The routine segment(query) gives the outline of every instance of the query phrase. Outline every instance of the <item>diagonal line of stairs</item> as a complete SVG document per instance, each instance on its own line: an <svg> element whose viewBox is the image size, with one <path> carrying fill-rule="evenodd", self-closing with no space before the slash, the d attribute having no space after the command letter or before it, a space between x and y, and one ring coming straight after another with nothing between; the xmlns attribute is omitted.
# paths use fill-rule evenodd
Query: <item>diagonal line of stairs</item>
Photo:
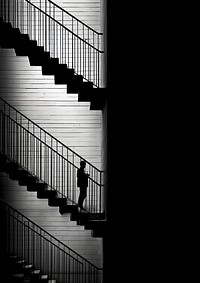
<svg viewBox="0 0 200 283"><path fill-rule="evenodd" d="M75 74L74 70L70 68L65 64L60 64L58 58L54 58L50 57L50 52L44 51L44 47L37 45L37 40L31 40L28 34L22 34L18 28L13 28L11 24L7 22L4 22L2 18L0 18L0 46L3 48L15 48L16 55L23 56L28 56L31 66L41 66L43 75L54 75L55 80L55 84L67 84L67 93L78 93L78 101L90 102L90 110L102 110L105 104L107 96L107 88L97 88L93 87L93 83L91 82L84 81L82 76Z"/></svg>
<svg viewBox="0 0 200 283"><path fill-rule="evenodd" d="M4 276L4 282L19 283L40 283L61 282L66 282L66 278L70 280L68 282L83 282L83 271L88 279L88 282L99 282L102 268L99 268L75 251L64 244L52 234L45 230L33 221L14 208L6 202L0 199L0 203L2 231L0 236L1 242L0 248L1 250L0 256L1 262L1 268L3 263L4 268L1 273L1 280ZM71 267L72 268L66 263L71 262ZM49 281L54 278L57 281ZM49 259L51 259L51 264L49 265ZM40 248L40 252L38 254L38 248ZM55 253L51 253L53 249ZM56 255L59 255L60 260ZM81 268L77 268L78 265ZM68 275L70 276L71 280L69 278Z"/></svg>
<svg viewBox="0 0 200 283"><path fill-rule="evenodd" d="M27 191L33 192L37 192L37 198L42 199L47 199L49 207L58 207L60 215L66 214L70 214L71 221L76 221L78 225L83 225L86 230L92 230L92 236L98 238L103 237L105 232L106 232L106 228L107 222L106 222L104 213L99 213L94 214L84 213L84 211L80 211L77 205L72 204L65 198L60 198L55 190L51 190L48 185L35 176L31 175L31 173L27 171L16 163L4 155L2 153L0 156L0 171L8 174L10 179L17 180L19 185L27 187Z"/></svg>
<svg viewBox="0 0 200 283"><path fill-rule="evenodd" d="M5 281L3 282L18 283L56 283L58 282L54 279L49 279L49 275L45 274L42 274L41 270L35 269L33 265L28 263L27 260L17 257L19 256L10 255L6 255L4 258L4 271L2 275L1 273L1 278Z"/></svg>

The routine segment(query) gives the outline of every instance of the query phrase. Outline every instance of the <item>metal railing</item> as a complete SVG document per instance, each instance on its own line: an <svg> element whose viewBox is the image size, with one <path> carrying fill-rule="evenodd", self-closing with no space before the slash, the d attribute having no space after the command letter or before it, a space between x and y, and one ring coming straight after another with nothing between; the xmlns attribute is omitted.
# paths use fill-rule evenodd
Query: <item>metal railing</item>
<svg viewBox="0 0 200 283"><path fill-rule="evenodd" d="M54 237L22 214L0 199L1 225L1 246L3 250L2 252L8 256L16 256L24 260L33 265L34 269L41 270L42 274L47 274L50 279L54 279L59 283L64 283L68 282L73 283L100 283L102 279L102 269L97 267L93 264Z"/></svg>
<svg viewBox="0 0 200 283"><path fill-rule="evenodd" d="M99 170L86 160L58 140L9 104L5 100L0 97L0 150L12 160L17 163L28 171L33 175L37 177L48 185L50 190L56 190L60 196L67 198L68 204L77 205L78 200L79 188L77 188L77 170L80 165L80 161L83 160L86 162L86 169L90 176L88 181L87 196L84 205L85 210L89 213L100 213L104 212L104 201L103 197L104 193L103 176L104 172Z"/></svg>
<svg viewBox="0 0 200 283"><path fill-rule="evenodd" d="M70 68L74 70L75 74L82 75L84 80L92 82L95 87L101 87L101 64L103 52L101 49L102 43L101 36L102 38L102 33L98 33L69 13L60 8L59 6L48 0L40 0L39 7L27 0L0 0L0 15L4 21L11 23L14 28L19 28L22 33L28 34L31 40L36 40L39 46L43 46L45 51L50 52L50 56L54 58L59 58L59 62L66 65ZM58 9L60 13L56 13Z"/></svg>
<svg viewBox="0 0 200 283"><path fill-rule="evenodd" d="M53 15L54 19L55 19L74 33L84 39L90 44L98 49L102 49L103 51L103 44L102 37L103 33L99 32L98 32L93 28L92 28L88 25L55 3L50 0L29 0L29 1L50 16Z"/></svg>

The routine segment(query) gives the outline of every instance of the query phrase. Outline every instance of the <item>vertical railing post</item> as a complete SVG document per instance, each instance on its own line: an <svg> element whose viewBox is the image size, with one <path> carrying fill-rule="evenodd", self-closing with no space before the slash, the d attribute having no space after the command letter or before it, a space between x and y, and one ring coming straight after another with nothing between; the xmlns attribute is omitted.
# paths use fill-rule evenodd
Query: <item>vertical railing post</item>
<svg viewBox="0 0 200 283"><path fill-rule="evenodd" d="M5 144L6 132L5 117L5 116L3 112L1 112L1 128L2 130L1 143L2 152L5 154L6 153L5 150Z"/></svg>
<svg viewBox="0 0 200 283"><path fill-rule="evenodd" d="M56 42L55 33L55 22L54 20L53 29L53 54L55 58L56 56L56 54L55 49L56 51L55 46ZM53 6L53 16L55 19L55 6Z"/></svg>
<svg viewBox="0 0 200 283"><path fill-rule="evenodd" d="M73 28L73 17L72 19L72 70L74 67L74 41Z"/></svg>
<svg viewBox="0 0 200 283"><path fill-rule="evenodd" d="M63 55L64 52L63 51L64 46L63 41L63 27L62 27L60 32L60 36L61 40L60 39L61 49L61 56L60 54L62 64L64 64ZM64 19L63 10L61 13L61 20L63 26L64 24Z"/></svg>
<svg viewBox="0 0 200 283"><path fill-rule="evenodd" d="M98 68L97 73L98 71L97 82L97 87L99 87L100 72L100 54L101 53L97 52L98 58ZM99 34L97 37L98 43L97 41L98 49L99 51Z"/></svg>
<svg viewBox="0 0 200 283"><path fill-rule="evenodd" d="M52 151L53 145L53 141L51 136L51 163L50 167L51 165L50 178L50 184L52 190L53 184L53 149Z"/></svg>
<svg viewBox="0 0 200 283"><path fill-rule="evenodd" d="M100 172L100 189L99 196L100 194L99 199L99 210L98 208L99 212L100 213L101 213L102 207L102 172Z"/></svg>
<svg viewBox="0 0 200 283"><path fill-rule="evenodd" d="M47 48L47 15L46 17L47 11L47 0L45 0L45 13L44 17L45 21L44 23L45 27L45 34L44 32L45 40L44 46L45 48L45 52Z"/></svg>
<svg viewBox="0 0 200 283"><path fill-rule="evenodd" d="M42 166L43 162L42 149L42 142L41 142L40 143L40 173L39 178L42 179ZM40 141L41 141L41 130L40 128Z"/></svg>
<svg viewBox="0 0 200 283"><path fill-rule="evenodd" d="M62 147L62 157L61 158L62 162L61 169L62 167L61 174L61 183L62 191L62 195L64 198L64 165L63 150L63 145Z"/></svg>
<svg viewBox="0 0 200 283"><path fill-rule="evenodd" d="M69 197L69 164L68 159L69 161L69 157L68 148L67 151L67 182L66 180L67 184L67 197Z"/></svg>
<svg viewBox="0 0 200 283"><path fill-rule="evenodd" d="M76 180L76 176L75 167L73 167L72 170L72 187L73 197L73 201L77 202L76 201L76 182L73 180ZM74 155L73 153L73 158L72 162L74 165Z"/></svg>

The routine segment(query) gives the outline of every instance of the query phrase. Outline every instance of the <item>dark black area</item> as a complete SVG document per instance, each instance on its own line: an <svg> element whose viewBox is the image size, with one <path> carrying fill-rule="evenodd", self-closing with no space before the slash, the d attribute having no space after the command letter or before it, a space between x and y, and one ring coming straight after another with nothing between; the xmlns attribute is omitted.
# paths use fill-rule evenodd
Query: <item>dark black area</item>
<svg viewBox="0 0 200 283"><path fill-rule="evenodd" d="M174 149L172 145L174 136L171 131L173 128L172 117L168 107L173 101L172 96L174 92L171 80L173 72L173 53L170 48L172 44L169 34L170 28L165 26L165 9L159 6L159 10L154 7L147 7L144 2L141 7L134 5L129 8L113 1L107 1L108 9L108 117L108 151L107 155L108 161L108 192L107 197L108 205L107 212L108 222L106 235L104 239L104 283L127 281L142 281L149 279L158 282L162 282L170 276L172 269L174 240L171 228L171 210L169 199L174 188L171 175Z"/></svg>
<svg viewBox="0 0 200 283"><path fill-rule="evenodd" d="M174 187L171 174L172 163L174 150L171 142L173 125L168 111L170 103L172 103L171 96L174 92L171 81L173 54L170 53L169 46L171 44L169 35L170 23L166 29L165 14L165 9L159 7L162 11L162 15L153 7L147 7L146 4L131 6L129 14L127 5L123 6L108 2L108 145L108 227L107 236L104 240L104 262L105 278L104 283L111 282L117 282L130 280L138 282L151 279L160 282L170 277L172 269L174 241L171 236L172 212L169 199Z"/></svg>

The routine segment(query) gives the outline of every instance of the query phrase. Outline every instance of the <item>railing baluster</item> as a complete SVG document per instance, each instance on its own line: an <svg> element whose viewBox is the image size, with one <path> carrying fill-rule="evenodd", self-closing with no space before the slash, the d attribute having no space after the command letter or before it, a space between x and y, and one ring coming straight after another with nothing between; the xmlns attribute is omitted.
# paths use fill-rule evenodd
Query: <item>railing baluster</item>
<svg viewBox="0 0 200 283"><path fill-rule="evenodd" d="M61 24L56 18L55 7L59 8L49 0L39 1L39 8L27 0L14 0L10 6L10 1L1 1L3 10L5 10L5 17L7 21L13 15L13 25L22 29L29 34L30 38L38 39L38 43L44 46L46 51L52 48L51 40L52 41L54 57L57 56L61 63L66 63L66 59L68 55L67 66L75 69L75 73L81 73L86 80L92 80L92 74L94 83L99 87L100 69L100 52L99 48L100 44L100 35L91 29L86 25L61 9ZM33 132L29 133L30 129L28 123L28 131L22 123L22 115L16 126L10 119L6 118L7 124L7 133L4 140L4 146L2 141L1 143L7 153L18 160L22 166L26 166L28 170L32 168L34 174L39 174L41 178L47 181L52 185L53 181L52 170L52 164L48 164L52 159L52 152L55 157L55 185L63 194L65 185L67 193L76 204L76 188L74 182L77 168L73 158L72 165L68 158L63 164L64 159L60 155L58 149L60 145L56 142L57 147L55 152L49 150L49 145L46 140L46 132L44 135L44 142L41 143L41 128L40 131L40 142L36 139L35 132L35 124L33 124ZM71 17L71 30L65 27L64 13ZM61 172L63 175L64 166L67 166L66 187L65 184L65 179L61 179ZM94 187L96 188L95 180L90 180L90 186L89 190ZM51 26L54 25L52 39L51 38ZM93 34L93 38L90 42L90 30ZM10 135L15 127L16 135ZM51 3L53 8L51 13ZM38 160L40 155L40 163ZM48 169L45 165L49 165ZM94 38L96 34L97 39ZM4 118L2 116L2 123ZM92 193L90 193L90 198ZM68 148L67 153L68 156Z"/></svg>
<svg viewBox="0 0 200 283"><path fill-rule="evenodd" d="M11 156L12 159L16 160L35 175L39 175L39 177L45 181L52 187L53 185L53 180L56 179L56 189L63 195L70 198L76 202L76 170L73 164L75 164L74 154L73 153L69 155L69 151L67 148L67 155L64 162L64 148L57 140L55 149L53 149L53 137L49 138L50 144L47 144L47 134L44 132L44 138L41 144L42 136L42 132L40 128L38 137L36 137L36 127L33 123L31 127L29 119L27 122L27 131L24 127L26 124L22 122L22 114L18 119L16 114L13 116L18 120L19 124L10 118L7 117L7 123L8 127L7 134L7 154ZM98 172L88 164L88 168L90 176L88 192L88 205L91 212L95 209L97 211L101 211L102 195L102 183L103 181L102 172ZM53 176L54 172L54 164L56 165L55 178ZM44 164L44 176L42 173L43 162ZM8 112L11 117L10 109L8 106ZM44 157L42 154L43 148L44 146ZM1 123L3 123L3 119L1 117ZM67 162L67 166L65 166L65 162ZM65 173L66 175L66 182L65 179ZM55 163L54 161L54 157L55 155ZM2 138L1 145L3 142Z"/></svg>
<svg viewBox="0 0 200 283"><path fill-rule="evenodd" d="M46 51L47 41L47 15L46 17L47 13L47 0L45 0L45 8L44 21L45 33L44 34L45 38L44 45Z"/></svg>
<svg viewBox="0 0 200 283"><path fill-rule="evenodd" d="M49 50L48 50L50 53L51 49L51 17L50 19L51 15L51 5L49 1L49 13L50 17L49 18L49 33L48 31L49 37Z"/></svg>
<svg viewBox="0 0 200 283"><path fill-rule="evenodd" d="M74 49L74 42L73 29L73 17L72 20L72 70L74 67L74 52L73 47Z"/></svg>
<svg viewBox="0 0 200 283"><path fill-rule="evenodd" d="M67 192L66 196L70 198L69 191L69 161L68 163L69 157L69 152L67 148L67 182L66 180L67 184Z"/></svg>
<svg viewBox="0 0 200 283"><path fill-rule="evenodd" d="M54 40L53 49L53 54L55 58L56 56L55 47L56 49L55 44L56 46L56 40L55 27L56 23L54 20L53 24L54 22L54 29L53 27L54 34L53 32L54 36ZM55 20L55 6L53 6L53 17Z"/></svg>
<svg viewBox="0 0 200 283"><path fill-rule="evenodd" d="M63 43L63 29L61 25L60 27L60 52L61 54L60 55L62 64L64 64L63 57L63 48L65 47ZM63 19L63 10L62 12L61 18L62 26L64 24Z"/></svg>
<svg viewBox="0 0 200 283"><path fill-rule="evenodd" d="M48 185L49 187L50 185L50 189L53 190L53 186L54 188L53 183L53 175L54 177L53 168L53 151L51 147L49 147L50 149L50 164L51 162L50 167L50 181Z"/></svg>

